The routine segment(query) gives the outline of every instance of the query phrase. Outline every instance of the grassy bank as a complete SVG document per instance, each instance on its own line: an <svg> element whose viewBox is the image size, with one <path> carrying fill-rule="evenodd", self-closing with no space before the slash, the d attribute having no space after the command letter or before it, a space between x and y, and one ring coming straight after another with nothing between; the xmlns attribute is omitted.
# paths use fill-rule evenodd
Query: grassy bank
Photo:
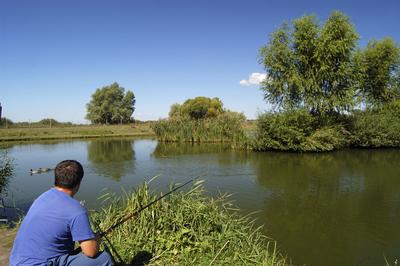
<svg viewBox="0 0 400 266"><path fill-rule="evenodd" d="M0 128L0 141L20 141L43 140L68 139L78 139L87 138L108 137L143 136L154 136L154 133L151 128L150 123L141 123L143 124L127 125L75 125L51 127L50 126L44 127L22 127Z"/></svg>
<svg viewBox="0 0 400 266"><path fill-rule="evenodd" d="M111 233L109 237L112 246L116 251L113 256L123 264L146 263L150 265L286 265L285 259L277 252L275 242L262 235L259 229L255 228L248 218L240 216L224 195L216 199L206 197L201 186L189 194L183 192L174 194L167 198L162 200L140 214L137 219L126 223ZM128 194L123 198L117 198L111 195L105 195L108 206L91 215L93 221L98 221L99 226L103 230L114 224L118 217L123 217L154 199L156 195L150 194L148 185L144 184L134 192Z"/></svg>

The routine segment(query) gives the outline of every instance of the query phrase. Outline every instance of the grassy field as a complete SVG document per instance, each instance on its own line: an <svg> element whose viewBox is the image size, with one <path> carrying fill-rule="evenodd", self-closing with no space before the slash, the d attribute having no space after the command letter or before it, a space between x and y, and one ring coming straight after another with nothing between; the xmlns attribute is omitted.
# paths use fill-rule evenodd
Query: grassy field
<svg viewBox="0 0 400 266"><path fill-rule="evenodd" d="M128 125L79 125L69 126L47 127L22 127L0 128L0 141L20 141L43 140L66 139L79 139L86 138L109 137L139 136L154 136L154 133L150 127L150 123L142 123L144 124Z"/></svg>

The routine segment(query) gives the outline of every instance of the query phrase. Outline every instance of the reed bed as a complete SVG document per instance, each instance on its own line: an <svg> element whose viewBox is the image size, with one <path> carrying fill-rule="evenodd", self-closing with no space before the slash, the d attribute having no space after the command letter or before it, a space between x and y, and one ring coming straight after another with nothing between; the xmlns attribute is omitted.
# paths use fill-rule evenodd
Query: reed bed
<svg viewBox="0 0 400 266"><path fill-rule="evenodd" d="M208 142L231 143L236 146L245 144L246 136L243 125L244 125L245 119L242 114L231 112L226 112L214 118L200 119L191 119L186 117L172 118L164 120L160 120L152 124L152 128L158 139L159 140L165 142L190 142L195 143Z"/></svg>
<svg viewBox="0 0 400 266"><path fill-rule="evenodd" d="M248 217L242 217L228 199L228 195L222 195L217 198L206 198L202 184L196 184L187 192L178 192L163 199L139 214L137 218L122 225L108 235L109 247L118 263L122 265L256 265L287 265L286 261L277 251L275 242L263 235L260 231ZM148 203L157 197L150 191L147 182L131 193L127 193L122 197L117 197L112 194L104 194L103 199L107 204L101 210L91 214L92 220L101 230L105 230L116 222L119 218L124 217Z"/></svg>

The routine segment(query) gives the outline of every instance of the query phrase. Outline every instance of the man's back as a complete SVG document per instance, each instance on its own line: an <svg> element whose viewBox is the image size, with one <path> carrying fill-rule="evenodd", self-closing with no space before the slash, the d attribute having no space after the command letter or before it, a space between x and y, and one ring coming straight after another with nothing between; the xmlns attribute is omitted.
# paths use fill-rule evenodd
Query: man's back
<svg viewBox="0 0 400 266"><path fill-rule="evenodd" d="M38 265L45 264L48 260L70 252L73 248L74 241L81 241L94 238L94 235L90 227L86 211L79 203L79 202L68 195L54 188L52 188L35 200L19 229L10 258L10 265Z"/></svg>

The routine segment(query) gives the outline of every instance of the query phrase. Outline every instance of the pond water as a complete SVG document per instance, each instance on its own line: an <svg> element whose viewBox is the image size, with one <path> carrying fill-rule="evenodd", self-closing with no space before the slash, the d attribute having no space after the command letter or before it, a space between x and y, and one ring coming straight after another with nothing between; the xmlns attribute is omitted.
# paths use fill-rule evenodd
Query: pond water
<svg viewBox="0 0 400 266"><path fill-rule="evenodd" d="M392 264L400 255L400 150L349 150L320 154L302 154L273 152L261 153L231 151L230 146L206 144L199 145L181 144L163 144L151 139L98 139L89 141L47 142L32 144L12 144L3 147L14 160L15 170L6 187L2 189L6 205L16 207L23 212L27 210L34 199L53 185L53 172L29 176L29 168L53 167L60 161L66 159L76 159L84 165L85 175L80 191L76 197L80 200L85 200L88 208L97 208L99 203L97 199L106 189L119 193L123 190L129 190L156 175L160 175L151 186L154 191L168 191L168 184L173 181L178 182L199 175L204 176L207 193L214 196L221 192L233 193L231 198L244 214L257 211L253 216L258 224L263 224L265 234L277 240L280 251L288 256L295 265L384 265L386 259ZM12 217L16 215L15 209L6 209L7 215Z"/></svg>

